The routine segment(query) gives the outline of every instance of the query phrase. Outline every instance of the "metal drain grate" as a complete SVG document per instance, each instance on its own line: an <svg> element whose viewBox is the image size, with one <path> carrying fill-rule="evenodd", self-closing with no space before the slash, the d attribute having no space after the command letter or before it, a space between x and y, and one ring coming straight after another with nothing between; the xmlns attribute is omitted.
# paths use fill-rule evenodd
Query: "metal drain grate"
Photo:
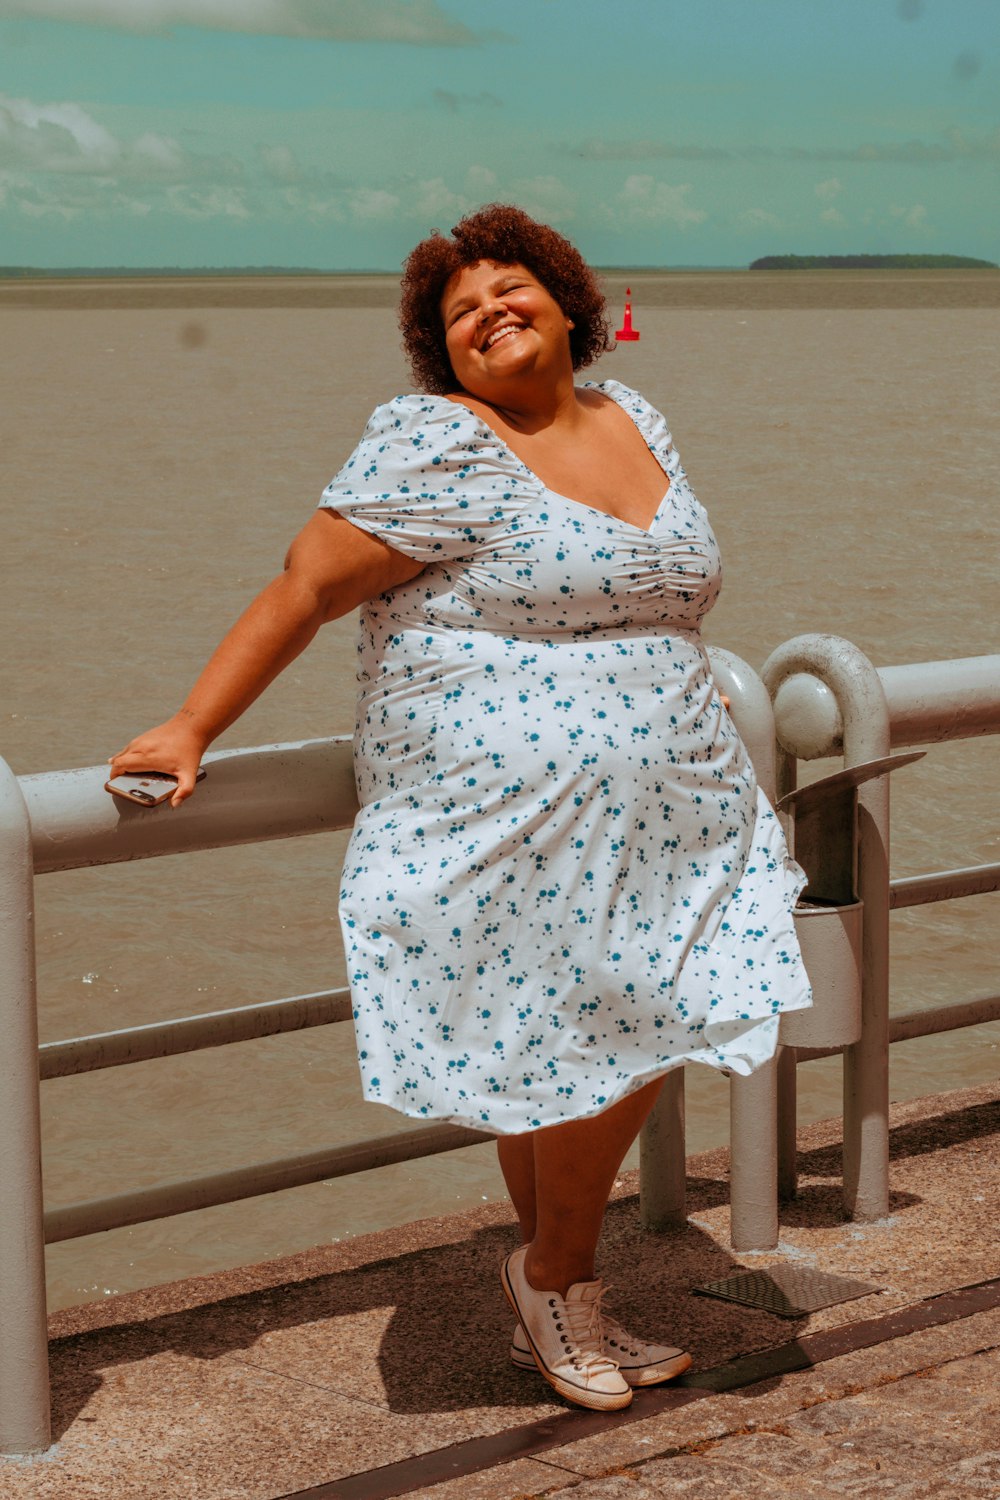
<svg viewBox="0 0 1000 1500"><path fill-rule="evenodd" d="M714 1297L762 1309L783 1317L797 1317L813 1311L880 1291L879 1287L849 1278L801 1266L779 1265L764 1271L744 1270L725 1278L707 1283L695 1290L696 1294Z"/></svg>

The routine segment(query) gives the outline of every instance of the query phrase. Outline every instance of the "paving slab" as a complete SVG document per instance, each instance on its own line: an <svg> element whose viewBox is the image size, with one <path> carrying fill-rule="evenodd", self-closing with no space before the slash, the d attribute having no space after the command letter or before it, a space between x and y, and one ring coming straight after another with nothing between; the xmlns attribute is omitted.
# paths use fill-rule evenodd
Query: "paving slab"
<svg viewBox="0 0 1000 1500"><path fill-rule="evenodd" d="M908 1334L889 1319L885 1341L745 1383L737 1390L686 1390L684 1406L658 1410L654 1393L639 1393L631 1411L602 1419L566 1408L539 1378L509 1365L510 1317L499 1291L497 1267L517 1237L509 1205L491 1204L473 1212L326 1246L274 1262L140 1292L61 1312L50 1321L55 1447L36 1460L0 1460L2 1500L153 1496L160 1500L273 1500L303 1492L354 1499L406 1493L427 1500L500 1500L568 1492L580 1500L656 1495L815 1495L999 1495L1000 1309L990 1308ZM646 1233L639 1224L635 1173L622 1178L608 1213L602 1263L622 1322L648 1335L691 1348L696 1359L688 1382L770 1349L813 1350L832 1330L882 1327L889 1313L998 1275L995 1232L1000 1206L1000 1089L979 1088L893 1108L890 1217L874 1225L842 1221L838 1121L802 1131L800 1197L782 1210L782 1241L776 1253L735 1256L728 1247L728 1155L716 1152L689 1159L689 1223L667 1234ZM766 1265L799 1264L875 1283L869 1295L795 1319L691 1294L707 1280Z"/></svg>

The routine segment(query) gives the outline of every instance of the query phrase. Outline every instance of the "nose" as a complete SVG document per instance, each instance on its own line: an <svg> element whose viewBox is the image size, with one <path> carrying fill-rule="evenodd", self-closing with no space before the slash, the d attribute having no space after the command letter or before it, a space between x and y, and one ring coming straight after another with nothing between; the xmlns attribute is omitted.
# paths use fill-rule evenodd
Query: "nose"
<svg viewBox="0 0 1000 1500"><path fill-rule="evenodd" d="M477 323L482 324L491 318L506 311L506 304L498 296L491 296L482 301L477 317Z"/></svg>

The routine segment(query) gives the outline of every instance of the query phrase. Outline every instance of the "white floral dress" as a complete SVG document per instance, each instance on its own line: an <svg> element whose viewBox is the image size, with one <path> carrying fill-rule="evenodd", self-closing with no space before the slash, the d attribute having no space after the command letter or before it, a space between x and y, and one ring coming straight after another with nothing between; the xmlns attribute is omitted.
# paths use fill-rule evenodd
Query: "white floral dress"
<svg viewBox="0 0 1000 1500"><path fill-rule="evenodd" d="M515 1133L597 1113L670 1067L692 1060L746 1074L775 1051L778 1011L806 1006L810 997L790 914L803 879L715 688L697 626L720 590L717 544L686 479L662 416L632 390L610 380L598 386L631 416L670 481L649 532L549 490L476 414L444 397L408 394L377 408L356 451L324 493L321 504L426 566L415 578L370 601L362 610L355 764L361 808L346 856L340 903L365 1095L411 1115L451 1120L498 1133Z"/></svg>

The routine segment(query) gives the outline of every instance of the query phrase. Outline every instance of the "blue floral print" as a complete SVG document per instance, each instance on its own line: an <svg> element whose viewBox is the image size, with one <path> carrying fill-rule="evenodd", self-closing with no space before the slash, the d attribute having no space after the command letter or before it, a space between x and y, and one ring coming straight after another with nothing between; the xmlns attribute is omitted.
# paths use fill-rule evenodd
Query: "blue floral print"
<svg viewBox="0 0 1000 1500"><path fill-rule="evenodd" d="M323 494L321 504L426 566L417 576L369 602L361 613L355 766L361 808L346 855L340 903L365 1096L415 1116L447 1119L498 1133L517 1133L596 1113L672 1067L692 1060L746 1074L774 1053L779 1012L811 1003L790 913L804 881L714 686L698 625L720 591L719 553L704 510L692 493L663 417L634 391L610 380L596 386L629 414L663 469L665 493L649 532L548 489L471 410L444 397L410 394L377 408L357 449Z"/></svg>

